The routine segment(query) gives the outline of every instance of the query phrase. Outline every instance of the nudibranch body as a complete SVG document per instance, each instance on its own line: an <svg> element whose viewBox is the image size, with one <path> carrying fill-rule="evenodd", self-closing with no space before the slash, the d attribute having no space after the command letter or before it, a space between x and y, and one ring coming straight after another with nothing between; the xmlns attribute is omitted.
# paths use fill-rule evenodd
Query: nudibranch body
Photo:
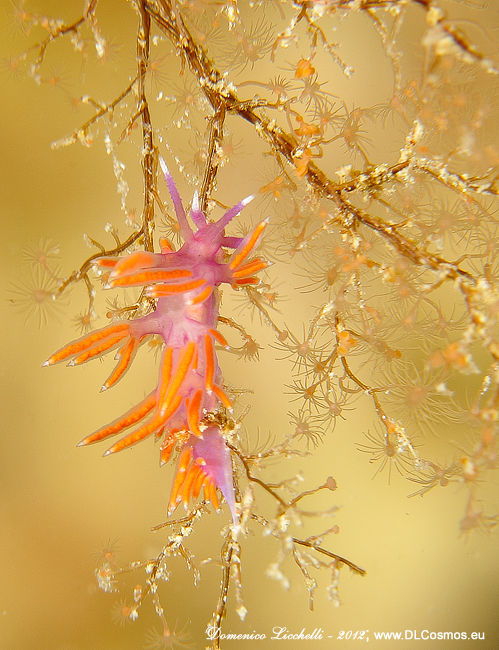
<svg viewBox="0 0 499 650"><path fill-rule="evenodd" d="M52 355L44 365L68 361L70 365L78 365L116 349L117 365L102 387L104 391L116 384L129 368L141 342L147 335L160 335L164 342L157 387L152 393L122 416L82 440L79 445L87 445L134 428L110 447L104 455L112 454L151 436L161 440L161 463L166 462L175 447L181 450L169 506L170 514L182 500L185 506L203 490L205 498L218 507L217 487L230 507L235 524L237 518L230 453L220 426L205 416L217 413L222 406L231 411L231 403L222 386L222 376L214 343L226 346L226 341L217 329L219 312L218 285L227 283L235 287L259 283L255 275L269 265L265 260L252 254L267 224L267 220L260 223L247 237L225 237L225 227L254 197L248 197L226 212L218 222L209 223L200 208L196 192L191 209L191 218L196 228L191 229L177 189L164 161L161 157L160 162L174 206L184 244L176 252L164 241L160 253L137 251L120 258L100 258L96 264L109 273L106 288L144 286L146 295L157 300L156 311L132 320L118 320L70 343ZM225 249L234 249L228 261Z"/></svg>

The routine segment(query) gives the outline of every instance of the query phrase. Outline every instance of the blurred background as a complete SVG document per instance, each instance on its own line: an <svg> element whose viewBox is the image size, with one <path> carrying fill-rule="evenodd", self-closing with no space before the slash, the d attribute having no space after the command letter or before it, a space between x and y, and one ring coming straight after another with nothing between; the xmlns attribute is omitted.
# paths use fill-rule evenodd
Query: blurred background
<svg viewBox="0 0 499 650"><path fill-rule="evenodd" d="M19 12L34 11L72 21L80 15L82 3L74 1L23 2L0 0L0 148L0 204L1 340L0 569L0 648L7 650L112 650L144 647L147 631L161 628L150 599L141 608L137 622L115 625L123 602L130 602L134 587L145 580L143 572L122 576L117 594L98 591L94 573L105 550L111 548L118 565L156 557L167 534L150 532L151 527L165 521L174 464L159 468L159 453L150 440L116 457L102 458L103 447L75 448L78 441L140 400L156 383L155 355L142 350L126 379L114 390L98 394L112 364L111 359L77 368L41 368L44 359L78 334L87 305L84 287L76 286L58 302L41 300L29 269L30 251L48 250L60 275L67 275L91 254L83 233L109 247L113 241L104 228L109 221L124 235L143 206L139 140L123 143L117 152L129 188L124 215L111 157L104 147L105 123L95 130L95 143L51 150L51 143L70 134L93 113L77 100L91 86L93 96L110 101L134 73L136 16L130 3L102 2L98 12L99 26L111 46L105 63L76 55L68 39L48 49L39 86L16 63L17 55L44 36L30 31ZM377 468L358 448L374 430L372 405L357 401L310 456L271 463L265 475L269 483L302 474L304 490L322 484L330 475L337 481L337 491L309 498L309 511L339 506L334 518L305 523L303 538L337 524L339 532L328 537L323 546L367 569L363 578L341 569L339 592L342 605L334 608L325 595L330 576L319 574L314 611L309 611L307 591L296 565L286 563L289 591L264 573L279 551L276 542L259 531L242 542L243 593L248 616L240 622L231 597L224 633L266 633L258 647L273 648L272 628L287 627L290 632L324 630L322 641L285 641L286 648L341 647L355 641L337 641L341 632L366 630L375 647L474 647L491 650L499 645L499 566L497 532L462 535L459 527L469 495L457 481L421 497L407 498L418 486L387 470L372 478ZM257 360L247 362L228 352L219 356L227 382L248 392L239 397L237 408L251 407L242 425L250 449L293 433L289 412L297 412L286 385L292 384L292 364L273 348L275 334L226 289L223 293L221 314L235 316L262 346ZM216 604L220 579L220 528L230 520L227 508L204 518L188 542L197 562L210 557L197 588L183 561L172 559L170 581L162 585L162 603L171 628L188 626L197 649L206 644L204 631ZM351 105L373 105L387 101L391 92L390 66L371 25L357 16L343 24L333 38L344 43L340 54L357 71L350 81L336 68L327 88ZM229 206L273 178L262 167L263 143L232 118L228 120L235 149L233 159L220 171L218 199ZM307 266L296 257L280 258L269 271L269 283L281 295L277 320L299 336L321 299L300 289ZM162 154L184 156L186 173L172 168L185 204L192 197L196 130L172 128ZM374 641L373 632L481 632L483 641ZM437 435L422 432L416 442L445 462L452 462L448 441L466 439L466 432L449 424ZM168 42L158 53L158 72L186 91ZM275 212L275 200L260 196L239 218L245 226ZM408 58L407 65L421 66L422 56L417 28L407 28ZM499 512L497 477L483 487L490 515ZM104 327L107 295L97 295L95 327ZM376 150L396 161L399 145L389 137ZM269 4L263 17L274 25L280 20L279 10ZM307 52L279 53L279 67ZM270 71L247 69L246 78L268 79ZM486 15L498 26L499 18L495 9ZM222 647L236 647L237 641L227 641Z"/></svg>

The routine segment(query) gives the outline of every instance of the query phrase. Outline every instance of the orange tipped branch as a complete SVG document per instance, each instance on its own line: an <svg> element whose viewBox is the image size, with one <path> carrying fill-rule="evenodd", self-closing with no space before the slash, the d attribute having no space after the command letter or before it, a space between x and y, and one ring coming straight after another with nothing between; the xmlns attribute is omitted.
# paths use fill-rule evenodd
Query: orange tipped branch
<svg viewBox="0 0 499 650"><path fill-rule="evenodd" d="M129 367L138 349L138 342L136 338L132 337L124 347L120 351L120 358L116 367L110 376L103 385L101 389L106 390L118 382L124 375Z"/></svg>
<svg viewBox="0 0 499 650"><path fill-rule="evenodd" d="M202 390L198 390L194 395L191 401L187 405L187 420L190 431L194 434L198 436L202 435L199 425L200 416L199 411L202 400L203 394Z"/></svg>
<svg viewBox="0 0 499 650"><path fill-rule="evenodd" d="M167 238L161 236L160 241L161 252L162 254L166 254L174 251L171 244Z"/></svg>
<svg viewBox="0 0 499 650"><path fill-rule="evenodd" d="M146 251L136 251L119 259L112 274L115 278L131 272L137 269L151 268L155 265L156 261L154 254Z"/></svg>
<svg viewBox="0 0 499 650"><path fill-rule="evenodd" d="M179 293L183 293L191 291L205 285L205 280L200 279L185 283L166 285L160 285L149 287L146 293L149 297L156 298L173 295Z"/></svg>
<svg viewBox="0 0 499 650"><path fill-rule="evenodd" d="M168 387L171 377L171 373L173 362L173 350L170 346L164 350L161 372L160 386L161 386L158 402L159 406L163 404Z"/></svg>
<svg viewBox="0 0 499 650"><path fill-rule="evenodd" d="M177 410L182 400L182 395L177 395L167 411L163 414L156 414L150 421L138 429L121 439L105 452L104 456L106 456L118 452L127 447L131 446L157 432L163 428L167 420Z"/></svg>
<svg viewBox="0 0 499 650"><path fill-rule="evenodd" d="M128 336L128 332L122 332L108 338L99 345L97 345L87 350L70 361L70 365L78 365L90 360L95 357L100 355L109 350L121 341Z"/></svg>
<svg viewBox="0 0 499 650"><path fill-rule="evenodd" d="M243 278L251 275L258 272L263 269L267 268L268 264L266 261L260 258L258 258L247 263L242 266L237 268L237 270L233 271L233 278Z"/></svg>
<svg viewBox="0 0 499 650"><path fill-rule="evenodd" d="M164 403L159 405L161 415L168 410L171 403L181 386L188 372L195 353L196 347L195 343L192 340L183 350L175 372L173 375L165 397Z"/></svg>
<svg viewBox="0 0 499 650"><path fill-rule="evenodd" d="M254 249L268 222L267 219L258 225L251 234L240 250L236 250L229 264L230 269L233 270L237 269L244 260L251 252Z"/></svg>
<svg viewBox="0 0 499 650"><path fill-rule="evenodd" d="M161 467L168 461L173 450L178 441L178 438L173 431L169 433L161 445L160 462Z"/></svg>
<svg viewBox="0 0 499 650"><path fill-rule="evenodd" d="M81 441L77 446L84 446L99 441L116 434L126 429L140 421L152 411L156 405L156 394L153 392L141 402L130 410L125 414L108 425L98 430Z"/></svg>
<svg viewBox="0 0 499 650"><path fill-rule="evenodd" d="M203 475L203 470L199 465L193 464L185 474L185 478L178 491L176 499L177 502L182 501L186 508L192 493L192 487L199 475Z"/></svg>
<svg viewBox="0 0 499 650"><path fill-rule="evenodd" d="M158 282L163 282L191 276L193 275L191 271L179 269L172 270L156 269L158 270L142 271L134 274L115 277L111 278L108 284L110 288L121 286L131 286L147 284Z"/></svg>
<svg viewBox="0 0 499 650"><path fill-rule="evenodd" d="M214 507L218 512L219 506L218 496L216 491L216 487L213 479L210 479L205 489L205 494L208 493L208 501L211 501Z"/></svg>
<svg viewBox="0 0 499 650"><path fill-rule="evenodd" d="M213 385L213 391L220 400L229 411L232 411L232 405L229 399L225 393L222 389L215 385Z"/></svg>
<svg viewBox="0 0 499 650"><path fill-rule="evenodd" d="M97 265L98 266L107 269L114 268L120 260L117 258L100 258L93 263Z"/></svg>
<svg viewBox="0 0 499 650"><path fill-rule="evenodd" d="M212 286L208 285L206 288L201 291L198 295L191 299L190 299L189 303L192 305L199 304L207 300L210 296L212 294L213 288Z"/></svg>
<svg viewBox="0 0 499 650"><path fill-rule="evenodd" d="M100 330L97 330L73 342L62 348L51 356L43 365L52 365L69 358L77 355L78 353L91 347L100 341L114 334L128 330L130 324L126 323L120 323L122 324L110 325Z"/></svg>
<svg viewBox="0 0 499 650"><path fill-rule="evenodd" d="M239 279L235 280L233 286L254 285L255 285L259 284L260 280L258 278L254 277L246 277L248 278Z"/></svg>
<svg viewBox="0 0 499 650"><path fill-rule="evenodd" d="M211 393L213 385L215 360L213 344L210 335L205 335L205 350L206 358L205 381L205 385L208 392Z"/></svg>
<svg viewBox="0 0 499 650"><path fill-rule="evenodd" d="M187 470L192 458L192 451L190 447L183 450L180 456L177 471L172 488L168 511L170 515L173 512L177 506L180 500L178 497L178 493L185 479Z"/></svg>
<svg viewBox="0 0 499 650"><path fill-rule="evenodd" d="M192 493L193 500L197 498L204 483L207 479L206 474L205 476L204 471L201 471L197 476L195 480L193 481L191 495Z"/></svg>
<svg viewBox="0 0 499 650"><path fill-rule="evenodd" d="M216 339L220 344L221 345L226 348L228 347L228 343L221 333L214 329L210 329L209 331L212 337Z"/></svg>

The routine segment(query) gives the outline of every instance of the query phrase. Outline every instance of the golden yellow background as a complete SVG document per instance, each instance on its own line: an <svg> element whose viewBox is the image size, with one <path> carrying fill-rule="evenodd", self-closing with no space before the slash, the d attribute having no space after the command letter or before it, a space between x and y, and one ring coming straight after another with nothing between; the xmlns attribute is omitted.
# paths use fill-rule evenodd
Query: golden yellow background
<svg viewBox="0 0 499 650"><path fill-rule="evenodd" d="M150 527L163 521L174 466L158 467L158 452L149 441L115 457L102 459L103 447L76 449L78 440L132 406L155 384L154 361L144 352L120 387L101 395L98 390L109 371L110 360L76 369L40 367L49 354L77 335L71 320L86 307L83 287L74 288L62 312L43 329L12 306L10 290L23 273L22 249L43 239L58 242L66 275L90 254L82 233L109 244L103 227L110 221L126 233L111 163L100 137L90 149L78 145L51 152L50 143L74 130L89 113L73 110L70 99L76 88L36 87L31 79L10 73L5 64L0 77L0 217L1 327L0 570L0 650L109 650L143 648L146 630L160 626L150 600L142 607L138 621L123 628L113 625L111 608L121 597L129 599L134 585L145 580L142 573L128 579L121 594L106 594L96 589L94 556L111 540L119 538L118 563L153 558L162 547L163 533L151 534ZM466 492L455 482L422 498L405 498L416 487L394 475L390 486L384 474L371 481L375 468L354 446L373 425L371 409L353 409L312 457L289 461L289 467L272 466L268 480L278 480L302 469L309 488L334 475L339 490L311 503L311 510L337 503L341 508L332 522L319 520L316 531L337 524L341 533L329 537L325 546L364 567L368 576L361 578L342 568L340 583L341 608L333 608L324 594L328 576L319 576L314 612L308 611L308 595L296 566L286 565L292 588L287 592L264 574L277 552L277 544L255 528L255 535L243 541L243 591L249 613L243 623L236 617L232 598L224 632L264 632L267 641L228 642L221 647L273 648L272 628L286 626L291 632L325 630L322 641L280 641L285 648L355 648L365 642L335 640L341 630L369 630L369 648L475 648L493 650L499 647L499 550L497 533L459 538L459 525L466 503ZM247 363L222 354L221 361L227 381L255 392L241 399L252 407L244 423L253 441L259 428L262 439L290 434L288 398L283 385L291 383L291 364L277 360L270 331L246 318L247 326L264 346L259 362ZM203 567L200 587L194 588L191 575L179 559L171 561L172 580L162 585L162 602L171 628L190 622L196 648L204 647L204 630L217 600L220 571L216 564ZM90 80L107 100L134 69L133 50L128 53L129 71L114 70L112 60L101 77L97 63L80 70L81 60L57 44L45 63L59 71ZM283 320L300 332L300 312L312 308L310 296L293 290L299 283L290 264L277 264L270 273L289 300L283 304ZM135 18L129 5L103 1L99 16L104 33L122 43L135 31ZM226 509L205 519L189 542L198 560L218 556L221 540L218 530L229 519ZM374 641L373 631L485 632L485 641ZM9 17L15 7L7 0L0 0L0 59L7 60L30 44ZM240 191L241 169L228 167L223 170L223 182L235 200L253 191L258 181L257 170L248 170ZM137 151L130 146L119 156L126 160L131 204L140 210L142 186ZM81 2L39 2L36 10L73 19L79 14ZM387 63L380 52L377 64L380 78L368 70L365 77L366 97L383 95L382 74ZM489 511L499 508L497 477L487 489ZM179 179L180 190L187 202L193 190ZM221 313L231 305L226 289Z"/></svg>

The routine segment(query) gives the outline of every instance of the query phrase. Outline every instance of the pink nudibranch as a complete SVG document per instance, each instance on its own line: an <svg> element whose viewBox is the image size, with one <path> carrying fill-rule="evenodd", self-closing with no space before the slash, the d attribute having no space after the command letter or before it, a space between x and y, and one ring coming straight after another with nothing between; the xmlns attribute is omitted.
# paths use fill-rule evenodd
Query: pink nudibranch
<svg viewBox="0 0 499 650"><path fill-rule="evenodd" d="M134 286L146 286L146 296L157 299L156 311L132 320L117 320L68 344L53 354L43 365L48 366L64 361L71 365L79 365L116 349L117 365L102 387L103 391L116 384L128 370L142 340L148 335L159 335L164 342L157 387L153 392L122 416L82 440L79 445L84 446L132 429L108 449L104 455L112 454L151 436L161 440L161 460L165 463L174 447L180 448L180 455L168 509L170 514L181 501L187 507L191 497L196 498L202 489L206 500L219 509L216 488L220 490L231 511L234 524L238 521L234 492L231 458L221 427L213 422L203 423L206 413L215 413L223 407L231 409L230 399L223 390L222 375L215 348L215 342L227 346L226 341L217 329L219 311L218 286L225 282L235 287L259 283L255 275L269 265L262 257L252 256L268 221L263 221L244 238L225 237L225 227L254 197L244 199L226 212L219 221L210 224L200 209L198 198L195 192L190 215L195 228L191 228L174 181L162 157L159 161L164 174L184 242L177 252L166 244L160 253L136 251L120 258L101 258L95 263L108 274L106 288ZM224 249L235 249L226 262Z"/></svg>

